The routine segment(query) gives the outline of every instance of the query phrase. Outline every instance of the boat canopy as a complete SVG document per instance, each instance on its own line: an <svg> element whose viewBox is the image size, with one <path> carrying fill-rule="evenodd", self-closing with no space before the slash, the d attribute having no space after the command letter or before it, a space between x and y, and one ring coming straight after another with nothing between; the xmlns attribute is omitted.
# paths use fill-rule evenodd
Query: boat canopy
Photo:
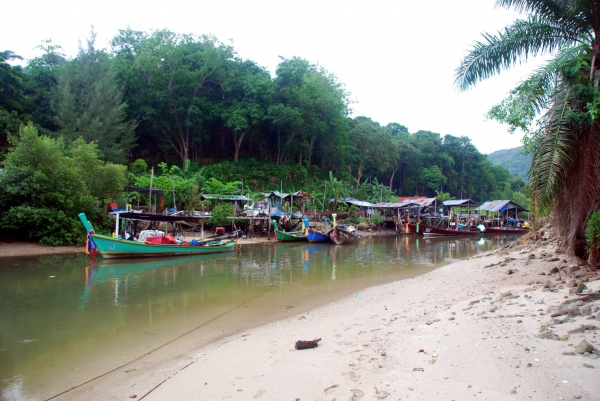
<svg viewBox="0 0 600 401"><path fill-rule="evenodd" d="M146 213L127 212L118 213L120 218L136 220L155 221L169 222L186 221L195 222L202 219L207 219L213 216L193 216L171 215L154 214Z"/></svg>
<svg viewBox="0 0 600 401"><path fill-rule="evenodd" d="M515 203L510 200L495 200L486 202L479 207L478 210L481 210L495 212L504 212L508 210L512 210L516 209L518 213L519 212L529 212L529 210Z"/></svg>

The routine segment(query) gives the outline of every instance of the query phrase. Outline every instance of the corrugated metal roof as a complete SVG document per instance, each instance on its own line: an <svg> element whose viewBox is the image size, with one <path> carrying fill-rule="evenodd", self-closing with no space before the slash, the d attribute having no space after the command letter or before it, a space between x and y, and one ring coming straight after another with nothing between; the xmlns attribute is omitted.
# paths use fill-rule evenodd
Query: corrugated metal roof
<svg viewBox="0 0 600 401"><path fill-rule="evenodd" d="M233 201L251 201L251 199L242 195L228 195L206 194L202 194L202 197L206 199L226 200Z"/></svg>
<svg viewBox="0 0 600 401"><path fill-rule="evenodd" d="M376 205L372 203L367 201L362 201L352 198L344 198L346 199L342 199L341 201L361 207L373 207Z"/></svg>
<svg viewBox="0 0 600 401"><path fill-rule="evenodd" d="M493 201L488 201L481 205L478 209L481 210L485 210L495 212L503 212L509 209L517 209L518 212L524 211L529 212L527 209L509 200L495 200Z"/></svg>
<svg viewBox="0 0 600 401"><path fill-rule="evenodd" d="M294 193L284 193L277 191L271 191L273 192L264 193L260 193L265 197L269 197L273 196L278 197L283 199L290 198L293 196L295 198L299 198L301 197L307 199L314 199L314 197L310 194L306 192L302 191L298 191Z"/></svg>
<svg viewBox="0 0 600 401"><path fill-rule="evenodd" d="M417 205L412 202L414 201L407 201L405 202L380 202L375 204L374 207L377 208L391 208L395 209L406 208L410 207L412 205Z"/></svg>
<svg viewBox="0 0 600 401"><path fill-rule="evenodd" d="M480 204L470 199L461 199L459 200L449 200L442 202L444 206L477 206Z"/></svg>
<svg viewBox="0 0 600 401"><path fill-rule="evenodd" d="M425 207L429 206L437 200L436 198L414 197L400 197L402 198L398 198L399 202L410 202L417 205L421 207Z"/></svg>

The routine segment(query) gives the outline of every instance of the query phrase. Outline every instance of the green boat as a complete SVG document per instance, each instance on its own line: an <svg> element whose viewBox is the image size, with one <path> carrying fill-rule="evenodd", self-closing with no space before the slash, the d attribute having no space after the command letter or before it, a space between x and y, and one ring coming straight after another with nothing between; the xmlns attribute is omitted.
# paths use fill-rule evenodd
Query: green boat
<svg viewBox="0 0 600 401"><path fill-rule="evenodd" d="M133 241L95 233L89 221L84 213L79 213L79 218L88 233L89 237L103 258L126 258L147 257L170 256L187 256L207 254L214 254L233 251L236 246L236 241L227 239L225 240L206 242L199 245L169 244L150 244L143 242Z"/></svg>
<svg viewBox="0 0 600 401"><path fill-rule="evenodd" d="M303 230L287 232L279 230L277 226L277 221L273 220L274 231L277 239L280 242L288 242L307 241L308 231L306 228L304 221L308 219L304 219L303 222Z"/></svg>

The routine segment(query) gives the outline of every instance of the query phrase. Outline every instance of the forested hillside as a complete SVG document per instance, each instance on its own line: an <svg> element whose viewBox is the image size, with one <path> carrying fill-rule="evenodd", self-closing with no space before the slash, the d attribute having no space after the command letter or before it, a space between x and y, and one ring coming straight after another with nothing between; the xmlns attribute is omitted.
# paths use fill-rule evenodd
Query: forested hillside
<svg viewBox="0 0 600 401"><path fill-rule="evenodd" d="M503 166L509 171L511 175L518 175L522 180L528 181L528 173L531 162L531 154L521 155L522 147L517 147L515 148L501 150L488 154L488 158L495 164Z"/></svg>
<svg viewBox="0 0 600 401"><path fill-rule="evenodd" d="M233 48L210 36L185 35L165 30L143 32L125 29L114 38L109 49L96 49L93 33L74 59L67 59L59 47L46 40L40 47L40 56L21 66L9 63L19 58L15 51L0 52L0 163L0 186L6 189L0 197L0 230L23 228L43 215L48 225L76 230L76 224L61 224L62 219L74 219L77 211L94 205L100 210L104 201L121 200L111 185L82 168L73 169L73 185L66 193L46 198L38 189L51 190L52 169L44 169L39 161L50 156L81 167L84 159L100 170L114 173L113 185L148 186L153 175L153 187L178 191L176 197L165 197L165 203L193 209L200 204L199 194L218 191L254 194L264 190L309 191L319 199L348 196L372 200L393 200L402 194L470 198L480 201L516 197L525 204L524 183L480 153L467 137L417 130L412 132L400 123L390 123L384 126L366 116L352 118L348 92L334 74L302 58L282 59L273 75L252 61L239 58ZM75 187L85 190L86 200L75 204L69 199Z"/></svg>

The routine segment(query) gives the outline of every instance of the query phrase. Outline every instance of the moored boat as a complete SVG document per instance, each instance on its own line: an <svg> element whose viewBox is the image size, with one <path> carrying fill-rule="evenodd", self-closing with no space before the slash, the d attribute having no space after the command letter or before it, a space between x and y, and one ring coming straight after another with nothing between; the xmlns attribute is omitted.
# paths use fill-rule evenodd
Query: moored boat
<svg viewBox="0 0 600 401"><path fill-rule="evenodd" d="M329 239L337 245L349 244L357 241L360 237L353 226L336 225L336 214L332 214L334 227L328 232Z"/></svg>
<svg viewBox="0 0 600 401"><path fill-rule="evenodd" d="M419 223L418 224L408 223L408 227L411 232L415 235L426 236L451 236L474 235L481 235L481 231L479 231L476 227L475 230L469 229L449 229L437 227L432 226Z"/></svg>
<svg viewBox="0 0 600 401"><path fill-rule="evenodd" d="M524 228L512 227L508 226L506 227L486 227L485 230L485 234L524 234L529 232L529 228ZM473 230L477 228L473 227L470 229Z"/></svg>
<svg viewBox="0 0 600 401"><path fill-rule="evenodd" d="M206 254L213 254L233 251L236 246L236 241L229 239L174 243L164 244L162 239L155 244L148 243L149 241L140 241L128 240L112 236L95 233L89 221L84 213L80 213L79 218L88 233L89 237L103 258L127 258L146 257L169 256L188 256Z"/></svg>
<svg viewBox="0 0 600 401"><path fill-rule="evenodd" d="M328 234L312 229L309 228L307 237L308 242L314 243L318 243L329 242L331 241L328 235Z"/></svg>
<svg viewBox="0 0 600 401"><path fill-rule="evenodd" d="M303 229L299 231L292 231L288 232L284 231L278 229L276 220L271 221L273 222L274 230L276 238L279 242L290 242L305 241L307 240L308 232L305 225L305 219L302 223Z"/></svg>

